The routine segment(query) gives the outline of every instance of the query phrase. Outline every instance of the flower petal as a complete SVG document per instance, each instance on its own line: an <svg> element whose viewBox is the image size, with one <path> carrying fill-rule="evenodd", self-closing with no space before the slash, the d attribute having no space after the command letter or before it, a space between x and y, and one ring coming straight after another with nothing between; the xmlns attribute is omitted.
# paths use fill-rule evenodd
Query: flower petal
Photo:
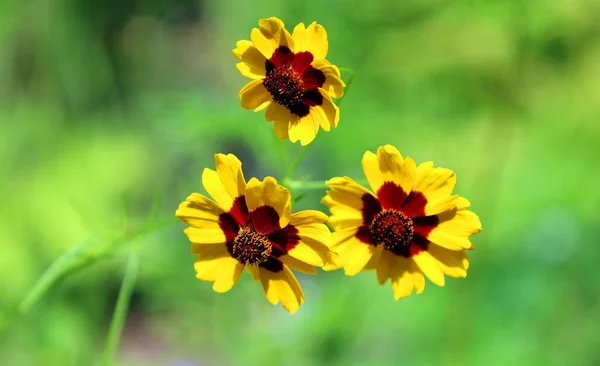
<svg viewBox="0 0 600 366"><path fill-rule="evenodd" d="M275 17L269 17L271 18L261 19L258 23L260 28L254 28L251 32L251 39L256 48L268 59L272 57L276 49L281 46L287 46L290 50L294 51L294 41L288 31L285 29L284 24L281 20Z"/></svg>
<svg viewBox="0 0 600 366"><path fill-rule="evenodd" d="M391 272L392 282L392 287L394 294L395 299L397 300L401 298L407 297L411 295L415 286L413 281L413 273L411 273L411 264L412 260L402 257L397 257L396 262ZM422 273L420 276L422 277Z"/></svg>
<svg viewBox="0 0 600 366"><path fill-rule="evenodd" d="M338 264L343 267L346 275L352 276L363 270L366 265L372 257L376 250L376 246L363 243L356 238L356 230L347 229L345 230L338 230L332 234L332 239L334 251L338 254Z"/></svg>
<svg viewBox="0 0 600 366"><path fill-rule="evenodd" d="M413 244L411 247L411 256L413 260L417 265L422 272L435 284L439 286L444 286L445 282L443 273L439 266L437 265L437 261L432 257L430 253L417 247Z"/></svg>
<svg viewBox="0 0 600 366"><path fill-rule="evenodd" d="M313 21L306 29L304 23L300 23L294 28L292 36L295 44L295 52L308 51L312 53L315 59L322 59L326 57L328 50L327 34L325 28Z"/></svg>
<svg viewBox="0 0 600 366"><path fill-rule="evenodd" d="M456 184L456 175L452 170L438 167L439 168L434 168L433 162L426 162L421 164L420 164L416 171L415 182L413 188L414 191L418 191L424 194L428 201L435 201L440 198L450 195Z"/></svg>
<svg viewBox="0 0 600 366"><path fill-rule="evenodd" d="M208 244L217 244L221 243L223 244L227 241L226 236L222 229L218 226L211 228L203 228L189 227L184 230L184 232L192 243L201 245Z"/></svg>
<svg viewBox="0 0 600 366"><path fill-rule="evenodd" d="M267 108L265 113L265 117L266 121L285 121L287 125L292 117L289 109L277 103L271 103Z"/></svg>
<svg viewBox="0 0 600 366"><path fill-rule="evenodd" d="M192 227L203 228L212 228L219 223L219 218L221 214L225 213L223 209L216 203L201 194L193 193L182 203L181 203L176 211L176 217Z"/></svg>
<svg viewBox="0 0 600 366"><path fill-rule="evenodd" d="M213 290L218 293L223 293L229 291L237 282L245 266L241 264L234 259L233 261L228 261L221 264L221 269L218 273L216 277L215 281L213 285Z"/></svg>
<svg viewBox="0 0 600 366"><path fill-rule="evenodd" d="M263 85L263 80L259 79L258 80L254 80L247 84L240 90L239 95L241 102L241 106L246 109L257 109L267 102L271 101L272 99L271 95Z"/></svg>
<svg viewBox="0 0 600 366"><path fill-rule="evenodd" d="M235 266L240 263L230 256L225 246L223 245L205 245L197 250L199 254L194 264L194 268L197 273L196 277L201 280L213 282L219 280L220 283L218 287L222 291L225 287L223 282L227 283L226 279L229 278L233 280L238 270Z"/></svg>
<svg viewBox="0 0 600 366"><path fill-rule="evenodd" d="M316 270L315 266L311 265L287 255L284 255L278 258L291 268L298 271L308 274L317 274L317 270Z"/></svg>
<svg viewBox="0 0 600 366"><path fill-rule="evenodd" d="M232 154L225 155L223 154L215 154L216 171L207 168L203 170L202 181L206 190L213 198L235 218L239 225L246 225L248 218L248 214L245 202L242 198L244 196L246 184L242 169L242 164L238 158Z"/></svg>
<svg viewBox="0 0 600 366"><path fill-rule="evenodd" d="M438 221L434 228L415 225L415 232L425 237L430 241L442 247L452 250L470 249L472 246L469 237L478 233L481 231L481 223L477 215L471 211L465 209L463 210L456 210L447 212L437 215Z"/></svg>
<svg viewBox="0 0 600 366"><path fill-rule="evenodd" d="M323 73L325 77L325 81L322 88L325 89L330 96L336 98L342 98L346 85L342 79L341 74L337 66L333 65L326 60L322 59L318 60L314 60L311 66L319 70Z"/></svg>
<svg viewBox="0 0 600 366"><path fill-rule="evenodd" d="M364 206L364 196L370 196L374 197L371 192L357 183L349 177L335 177L325 182L330 189L322 200L322 202L328 206L333 215L362 215L362 211Z"/></svg>
<svg viewBox="0 0 600 366"><path fill-rule="evenodd" d="M290 111L286 108L279 104L275 103L270 103L266 110L265 117L266 121L274 121L274 124L273 128L276 135L279 138L283 140L289 138L288 131L291 118L292 119Z"/></svg>
<svg viewBox="0 0 600 366"><path fill-rule="evenodd" d="M455 251L447 249L432 243L430 243L427 251L428 251L435 260L439 268L441 269L443 273L451 277L458 278L463 278L467 276L467 270L469 266L468 257L466 251Z"/></svg>
<svg viewBox="0 0 600 366"><path fill-rule="evenodd" d="M258 272L261 283L268 300L273 304L281 303L284 308L291 314L294 314L299 308L304 301L304 296L301 288L296 278L289 268L285 264L282 271L276 272L272 272L260 267L258 268Z"/></svg>
<svg viewBox="0 0 600 366"><path fill-rule="evenodd" d="M264 78L266 75L266 59L250 41L244 40L236 42L236 47L233 51L234 56L238 58L241 62L236 65L241 74L247 77L254 79Z"/></svg>
<svg viewBox="0 0 600 366"><path fill-rule="evenodd" d="M301 118L298 118L292 121L289 125L288 132L290 141L293 143L300 141L301 146L306 146L315 139L317 132L319 128L319 124L322 118L317 111L315 113L315 109L311 107L309 114Z"/></svg>
<svg viewBox="0 0 600 366"><path fill-rule="evenodd" d="M292 214L290 218L290 224L291 224L297 227L305 225L322 224L328 221L328 216L324 213L320 211L314 210L304 210L299 212Z"/></svg>
<svg viewBox="0 0 600 366"><path fill-rule="evenodd" d="M250 179L246 187L246 199L247 205L254 227L259 234L264 235L269 234L287 226L289 222L291 214L291 196L288 189L278 184L276 179L272 177L266 177L262 182L255 178Z"/></svg>
<svg viewBox="0 0 600 366"><path fill-rule="evenodd" d="M408 196L412 189L416 167L414 161L408 157L405 161L397 149L391 145L387 145L379 147L376 154L369 151L365 152L362 162L364 172L371 187L381 201L385 208L400 208L387 206L396 206L398 202L402 203ZM389 194L380 192L385 183L389 189L396 185L397 189ZM390 204L386 204L386 201L390 201Z"/></svg>
<svg viewBox="0 0 600 366"><path fill-rule="evenodd" d="M379 257L379 261L376 266L377 278L379 283L383 285L391 276L393 272L392 272L396 264L396 259L399 257L394 254L388 250L382 250Z"/></svg>
<svg viewBox="0 0 600 366"><path fill-rule="evenodd" d="M415 288L416 293L419 294L423 292L425 285L425 279L422 271L412 259L409 259L409 265L410 263L409 272L412 277L413 284Z"/></svg>
<svg viewBox="0 0 600 366"><path fill-rule="evenodd" d="M312 107L316 109L321 109L325 118L321 117L322 119L320 122L321 127L326 131L329 131L332 125L335 129L338 125L340 116L339 108L335 104L325 89L319 88L319 91L323 97L323 101L321 106Z"/></svg>
<svg viewBox="0 0 600 366"><path fill-rule="evenodd" d="M233 201L235 198L243 196L245 194L246 184L242 169L242 163L235 155L231 154L226 155L222 154L216 154L215 156L216 170L219 178L224 188Z"/></svg>

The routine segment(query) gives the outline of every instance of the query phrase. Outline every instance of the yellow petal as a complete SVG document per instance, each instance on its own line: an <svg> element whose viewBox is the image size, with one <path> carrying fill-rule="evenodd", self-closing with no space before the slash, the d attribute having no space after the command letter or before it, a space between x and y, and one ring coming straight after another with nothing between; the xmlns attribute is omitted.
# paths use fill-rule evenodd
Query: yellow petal
<svg viewBox="0 0 600 366"><path fill-rule="evenodd" d="M391 272L392 282L392 287L394 294L395 299L398 300L398 299L410 296L415 286L413 282L413 275L411 272L411 260L403 257L398 257L396 260L395 266L393 267Z"/></svg>
<svg viewBox="0 0 600 366"><path fill-rule="evenodd" d="M308 51L312 53L315 59L323 59L327 56L328 47L327 34L323 26L322 26L314 22L307 27L306 29L303 23L298 24L294 29L292 36L294 40L296 53L304 51Z"/></svg>
<svg viewBox="0 0 600 366"><path fill-rule="evenodd" d="M254 80L244 86L239 93L239 95L241 102L241 106L246 109L256 109L265 103L272 100L271 94L265 88L261 79L257 79L259 80Z"/></svg>
<svg viewBox="0 0 600 366"><path fill-rule="evenodd" d="M257 112L262 110L266 108L271 104L274 102L272 100L268 100L266 101L265 101L253 110L255 111L253 112Z"/></svg>
<svg viewBox="0 0 600 366"><path fill-rule="evenodd" d="M364 270L376 270L379 264L379 261L381 257L382 252L385 250L382 245L377 245L379 246L376 246L375 250L371 258L367 263L363 269Z"/></svg>
<svg viewBox="0 0 600 366"><path fill-rule="evenodd" d="M426 250L421 250L416 253L412 253L412 258L422 272L435 284L439 286L444 286L445 282L443 273L441 269L437 264L437 262Z"/></svg>
<svg viewBox="0 0 600 366"><path fill-rule="evenodd" d="M330 126L333 124L329 122L329 118L325 112L322 105L320 106L314 106L310 108L310 112L308 116L303 118L312 118L314 123L315 131L315 136L318 132L319 126L325 131L330 131ZM323 95L323 104L325 104L325 98ZM335 116L335 113L332 117L332 123ZM322 89L318 89L321 91Z"/></svg>
<svg viewBox="0 0 600 366"><path fill-rule="evenodd" d="M452 250L470 249L472 246L469 237L481 231L481 223L477 215L471 211L467 210L455 210L437 215L439 222L437 226L425 236L430 241L445 248ZM418 226L415 227L416 232L420 231Z"/></svg>
<svg viewBox="0 0 600 366"><path fill-rule="evenodd" d="M424 208L424 212L423 216L429 216L436 215L441 213L455 210L459 201L459 195L453 195L451 196L447 196L439 198L436 200L428 200Z"/></svg>
<svg viewBox="0 0 600 366"><path fill-rule="evenodd" d="M250 179L246 187L246 203L255 228L260 234L269 234L276 230L287 226L289 222L291 214L291 196L288 189L278 184L276 179L272 177L266 177L262 182L255 178ZM278 217L270 216L265 206L274 209ZM278 225L278 228L274 227Z"/></svg>
<svg viewBox="0 0 600 366"><path fill-rule="evenodd" d="M276 120L273 127L274 132L279 139L284 140L289 138L288 130L289 128L289 122L286 121Z"/></svg>
<svg viewBox="0 0 600 366"><path fill-rule="evenodd" d="M233 275L235 271L234 268L239 262L230 256L224 245L204 245L194 264L194 267L197 274L196 276L199 280L214 282L219 278L228 275Z"/></svg>
<svg viewBox="0 0 600 366"><path fill-rule="evenodd" d="M267 108L265 115L266 121L285 121L287 125L291 119L291 117L289 109L277 103L271 103Z"/></svg>
<svg viewBox="0 0 600 366"><path fill-rule="evenodd" d="M315 217L310 217L306 214L302 216L298 215L290 220L290 224L294 226L298 231L298 235L300 238L300 242L288 252L289 255L306 263L320 267L325 267L335 262L330 249L332 245L331 240L331 234L327 226L321 222L327 216L317 211L313 212L320 214Z"/></svg>
<svg viewBox="0 0 600 366"><path fill-rule="evenodd" d="M256 48L268 59L272 57L275 50L281 46L287 46L290 50L294 51L294 42L289 32L285 29L284 24L281 20L275 17L270 17L270 18L258 20L260 29L256 28L252 29L251 34L251 39Z"/></svg>
<svg viewBox="0 0 600 366"><path fill-rule="evenodd" d="M372 208L380 209L378 201L369 191L358 184L348 177L337 177L327 181L327 185L331 188L321 202L328 206L332 214L328 223L333 229L338 230L348 228L357 227L364 224L363 212L364 202L373 202L375 206ZM363 197L367 197L370 199L365 201Z"/></svg>
<svg viewBox="0 0 600 366"><path fill-rule="evenodd" d="M388 250L382 250L379 257L379 261L376 267L377 276L379 284L385 284L388 278L390 278L393 272L392 271L396 264L397 256Z"/></svg>
<svg viewBox="0 0 600 366"><path fill-rule="evenodd" d="M425 281L424 276L422 272L415 262L411 259L409 259L409 271L412 277L413 284L415 288L416 293L419 294L423 292L425 285Z"/></svg>
<svg viewBox="0 0 600 366"><path fill-rule="evenodd" d="M297 118L290 122L288 132L290 141L293 143L300 141L301 146L306 146L315 139L319 127L319 123L322 119L314 111L312 106L310 113L306 116L301 118ZM318 119L314 120L316 116Z"/></svg>
<svg viewBox="0 0 600 366"><path fill-rule="evenodd" d="M329 95L325 89L319 88L320 93L323 97L323 105L315 107L312 108L318 109L318 108L322 109L325 119L320 122L321 127L326 131L330 131L330 126L336 128L339 122L339 109L334 103Z"/></svg>
<svg viewBox="0 0 600 366"><path fill-rule="evenodd" d="M336 98L342 98L346 85L342 79L341 74L337 66L330 64L327 60L321 59L323 60L316 60L310 65L313 67L320 70L325 75L325 81L322 87L331 97Z"/></svg>
<svg viewBox="0 0 600 366"><path fill-rule="evenodd" d="M273 102L268 105L265 115L265 119L268 121L274 121L273 129L277 137L283 140L288 139L289 135L288 134L289 125L292 118L289 110L281 105Z"/></svg>
<svg viewBox="0 0 600 366"><path fill-rule="evenodd" d="M237 282L245 266L241 264L234 259L233 261L228 261L221 265L221 269L218 273L216 277L215 281L213 285L213 289L215 292L222 293L229 291Z"/></svg>
<svg viewBox="0 0 600 366"><path fill-rule="evenodd" d="M225 235L223 231L220 227L216 226L213 228L201 228L189 227L184 230L184 232L188 237L191 242L197 244L215 244L224 243L227 241Z"/></svg>
<svg viewBox="0 0 600 366"><path fill-rule="evenodd" d="M276 272L271 272L259 266L259 274L261 283L268 300L273 304L280 302L285 309L291 314L294 314L299 308L304 301L304 296L301 288L296 278L287 266L285 264L282 271Z"/></svg>
<svg viewBox="0 0 600 366"><path fill-rule="evenodd" d="M337 231L332 234L333 240L340 243L334 246L338 256L340 265L344 267L345 275L352 276L363 270L366 265L372 257L376 250L375 246L363 243L354 237L355 231L346 230L344 231Z"/></svg>
<svg viewBox="0 0 600 366"><path fill-rule="evenodd" d="M247 40L241 40L236 42L236 47L232 52L235 57L239 60L241 60L243 55L249 48L254 47L254 46L251 41Z"/></svg>
<svg viewBox="0 0 600 366"><path fill-rule="evenodd" d="M219 224L219 216L224 213L224 210L217 204L201 194L193 193L185 201L180 204L176 212L176 217L191 226L201 228L211 228Z"/></svg>
<svg viewBox="0 0 600 366"><path fill-rule="evenodd" d="M266 59L250 41L244 40L236 42L236 49L233 50L233 53L241 62L236 65L241 74L252 79L258 79L266 77L266 71L265 67L266 63Z"/></svg>
<svg viewBox="0 0 600 366"><path fill-rule="evenodd" d="M232 200L245 194L246 184L242 169L242 163L235 155L231 154L226 155L222 154L216 154L215 157L216 169L218 176L226 191L232 199Z"/></svg>
<svg viewBox="0 0 600 366"><path fill-rule="evenodd" d="M235 199L244 195L245 191L245 181L242 169L242 165L238 158L231 154L226 155L222 154L215 154L215 160L217 172L207 168L203 170L202 179L203 184L206 190L219 204L222 207L229 212L232 209Z"/></svg>
<svg viewBox="0 0 600 366"><path fill-rule="evenodd" d="M408 157L405 161L397 149L391 145L386 145L378 148L377 154L368 151L364 154L362 162L363 169L370 185L374 192L378 192L382 185L386 182L391 182L400 187L406 196L410 193L413 184L416 167L414 161Z"/></svg>
<svg viewBox="0 0 600 366"><path fill-rule="evenodd" d="M438 167L439 168L434 168L433 162L427 162L419 165L416 171L416 175L413 190L423 193L426 197L428 201L435 201L439 199L450 195L456 183L456 175L452 170Z"/></svg>
<svg viewBox="0 0 600 366"><path fill-rule="evenodd" d="M363 206L363 195L373 195L370 191L360 185L348 177L336 177L326 181L327 186L331 189L326 193L330 200L323 199L324 203L329 206L332 214L345 213L348 211L344 209L340 210L340 206L344 206L353 210L349 212L355 212L361 215L361 213Z"/></svg>
<svg viewBox="0 0 600 366"><path fill-rule="evenodd" d="M439 268L447 275L456 278L462 278L466 277L469 264L467 253L464 251L457 251L449 250L434 244L430 242L428 249L428 251L435 260Z"/></svg>
<svg viewBox="0 0 600 366"><path fill-rule="evenodd" d="M329 219L327 215L320 211L314 210L305 210L292 214L290 220L290 224L297 226L316 224L321 224L325 223Z"/></svg>
<svg viewBox="0 0 600 366"><path fill-rule="evenodd" d="M291 268L300 272L308 274L317 274L317 271L315 267L306 263L296 259L288 255L284 255L279 258L282 261Z"/></svg>
<svg viewBox="0 0 600 366"><path fill-rule="evenodd" d="M349 228L356 228L363 225L363 219L361 215L352 213L347 215L332 215L328 223L333 229L337 230Z"/></svg>

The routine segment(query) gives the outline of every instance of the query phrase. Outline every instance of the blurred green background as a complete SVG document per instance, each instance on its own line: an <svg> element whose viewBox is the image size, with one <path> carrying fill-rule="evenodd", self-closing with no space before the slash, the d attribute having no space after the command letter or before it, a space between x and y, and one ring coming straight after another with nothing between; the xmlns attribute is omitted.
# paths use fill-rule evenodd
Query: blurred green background
<svg viewBox="0 0 600 366"><path fill-rule="evenodd" d="M600 185L600 3L595 0L464 1L458 0L285 1L117 0L1 0L0 5L0 290L0 365L95 365L100 359L130 249L140 258L139 275L116 359L118 365L218 366L225 365L600 365L599 189ZM390 285L379 286L372 271L346 278L341 271L299 276L307 301L294 317L268 303L260 287L246 274L231 292L216 295L209 284L196 280L188 241L173 211L190 192L204 192L200 178L203 167L214 167L213 154L233 152L243 161L246 177L284 176L286 160L298 156L300 145L276 141L262 114L241 109L237 93L247 80L238 73L231 51L238 39L248 39L259 18L276 15L291 29L297 23L318 21L329 31L329 61L355 70L357 76L344 101L339 127L328 134L321 131L300 165L296 178L326 179L340 175L363 179L360 161L364 152L390 142L418 162L431 160L458 173L457 193L467 197L483 223L484 231L475 237L468 278L448 281L444 289L428 283L423 294L394 302ZM74 244L82 250L64 261L78 260L73 271L23 308L22 303L46 269ZM168 225L128 241L152 213ZM293 209L320 208L321 191L310 191ZM114 243L110 257L92 260L108 243Z"/></svg>

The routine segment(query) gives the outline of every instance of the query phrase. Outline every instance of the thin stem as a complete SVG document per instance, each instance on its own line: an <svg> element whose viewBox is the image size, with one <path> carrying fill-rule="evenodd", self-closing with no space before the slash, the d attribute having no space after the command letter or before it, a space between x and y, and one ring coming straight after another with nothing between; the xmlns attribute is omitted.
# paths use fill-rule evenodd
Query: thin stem
<svg viewBox="0 0 600 366"><path fill-rule="evenodd" d="M354 79L355 72L352 69L348 68L342 67L338 69L341 71L339 72L345 72L349 74L346 83L345 91L341 98L337 101L338 108L340 106L344 99Z"/></svg>
<svg viewBox="0 0 600 366"><path fill-rule="evenodd" d="M291 189L312 190L313 190L327 189L326 181L325 180L321 181L297 181L289 179L284 183Z"/></svg>
<svg viewBox="0 0 600 366"><path fill-rule="evenodd" d="M127 316L131 297L137 278L139 265L137 257L134 253L130 253L127 265L120 290L118 296L116 305L111 322L104 350L104 354L102 362L102 366L107 366L112 365L118 345L119 345L123 327Z"/></svg>
<svg viewBox="0 0 600 366"><path fill-rule="evenodd" d="M317 180L299 181L291 179L288 179L283 182L287 187L292 189L307 190L315 190L328 189L328 187L325 180ZM355 180L356 183L363 186L368 187L368 182L365 180Z"/></svg>
<svg viewBox="0 0 600 366"><path fill-rule="evenodd" d="M18 313L22 315L26 314L41 297L45 295L52 286L61 279L78 270L87 267L105 256L114 248L118 246L157 229L161 229L174 224L170 218L159 221L152 222L139 228L138 230L127 232L105 244L98 252L89 251L89 244L87 239L76 244L50 265L24 299L18 306Z"/></svg>

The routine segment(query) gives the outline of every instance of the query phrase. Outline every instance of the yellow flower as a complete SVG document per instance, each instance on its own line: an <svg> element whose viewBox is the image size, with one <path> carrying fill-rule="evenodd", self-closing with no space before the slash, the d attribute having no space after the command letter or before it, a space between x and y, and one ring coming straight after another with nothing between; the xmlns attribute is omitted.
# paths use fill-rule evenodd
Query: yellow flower
<svg viewBox="0 0 600 366"><path fill-rule="evenodd" d="M369 184L375 194L347 177L337 177L326 182L330 188L322 202L328 206L332 214L328 223L335 231L332 236L332 249L339 254L339 265L343 267L347 275L354 275L362 270L375 269L379 283L384 284L390 277L395 299L409 296L414 289L421 294L425 285L424 274L437 286L445 286L444 274L453 277L466 277L469 264L466 250L473 249L469 237L481 231L481 224L477 215L468 210L470 203L465 198L451 194L456 182L455 173L449 169L435 168L431 161L417 166L411 158L404 159L395 147L388 145L379 148L376 155L368 150L363 156L362 165Z"/></svg>
<svg viewBox="0 0 600 366"><path fill-rule="evenodd" d="M271 177L266 177L263 182L253 177L246 184L240 161L233 155L216 154L216 170L204 169L202 177L203 185L214 201L198 193L191 194L178 208L176 216L190 226L184 231L192 243L191 252L197 255L195 269L199 280L214 282L213 289L217 292L228 292L238 280L244 268L261 283L268 300L273 304L280 302L287 311L295 313L304 300L302 289L289 267L305 273L316 273L315 267L331 266L332 256L327 244L331 233L325 224L328 218L323 212L308 210L291 214L290 192Z"/></svg>
<svg viewBox="0 0 600 366"><path fill-rule="evenodd" d="M238 41L233 52L234 56L240 60L237 67L241 74L254 80L242 88L239 94L242 107L258 111L266 108L265 117L267 121L274 121L274 133L281 139L288 139L292 142L300 141L301 145L307 145L316 137L319 127L328 132L331 126L337 127L339 119L339 110L331 98L342 98L345 83L341 80L339 69L325 59L328 49L327 33L322 26L314 22L307 27L302 23L298 24L291 35L285 28L283 22L274 16L258 22L260 28L254 28L251 32L251 41L245 40Z"/></svg>

